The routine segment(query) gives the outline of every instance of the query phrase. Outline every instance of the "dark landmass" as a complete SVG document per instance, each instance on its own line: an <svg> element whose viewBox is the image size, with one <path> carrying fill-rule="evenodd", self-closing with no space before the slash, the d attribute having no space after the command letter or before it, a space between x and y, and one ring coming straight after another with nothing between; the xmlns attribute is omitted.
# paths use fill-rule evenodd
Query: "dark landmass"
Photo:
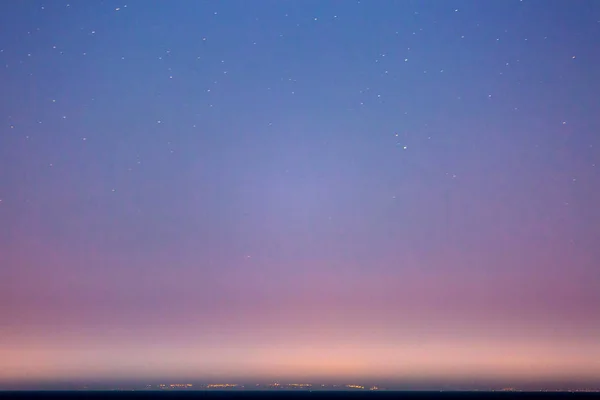
<svg viewBox="0 0 600 400"><path fill-rule="evenodd" d="M409 399L465 399L469 400L484 399L526 399L543 398L548 399L599 398L600 392L517 392L511 391L495 392L473 391L374 391L330 390L305 390L299 391L291 389L273 390L264 389L248 390L150 390L84 390L58 391L0 391L0 399L13 399L17 400L26 399L40 400L61 399L73 400L78 399L90 399L94 400L107 399L121 400L132 399L138 400L187 399L223 399L227 398L238 399L283 399L288 398L300 400L305 399L374 399L390 399L394 398Z"/></svg>

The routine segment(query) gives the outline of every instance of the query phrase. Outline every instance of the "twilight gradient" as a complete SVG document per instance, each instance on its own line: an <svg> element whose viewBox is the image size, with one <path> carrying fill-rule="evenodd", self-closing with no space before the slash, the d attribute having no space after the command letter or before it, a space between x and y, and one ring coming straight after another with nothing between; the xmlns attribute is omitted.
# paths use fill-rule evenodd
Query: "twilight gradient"
<svg viewBox="0 0 600 400"><path fill-rule="evenodd" d="M0 8L0 383L88 379L346 379L520 383L566 379L588 384L600 382L600 94L600 2L593 0L440 0L418 1L364 0L88 1L2 1Z"/></svg>

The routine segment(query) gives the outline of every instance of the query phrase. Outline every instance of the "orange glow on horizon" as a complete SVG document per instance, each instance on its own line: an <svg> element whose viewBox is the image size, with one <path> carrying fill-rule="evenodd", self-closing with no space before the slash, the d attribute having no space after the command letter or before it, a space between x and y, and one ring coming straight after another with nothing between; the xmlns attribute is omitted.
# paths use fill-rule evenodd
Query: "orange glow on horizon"
<svg viewBox="0 0 600 400"><path fill-rule="evenodd" d="M56 379L117 378L159 378L178 377L188 379L225 379L232 376L251 379L340 379L392 378L411 379L425 378L458 379L466 377L476 378L546 378L561 376L585 378L600 375L600 343L583 349L574 347L572 343L555 344L523 341L518 344L500 341L451 341L425 342L418 346L395 344L367 345L357 342L341 346L326 341L300 344L290 341L288 345L262 346L224 344L220 347L185 346L179 348L134 346L122 343L107 347L88 343L70 346L22 347L4 347L0 352L0 381L12 381Z"/></svg>

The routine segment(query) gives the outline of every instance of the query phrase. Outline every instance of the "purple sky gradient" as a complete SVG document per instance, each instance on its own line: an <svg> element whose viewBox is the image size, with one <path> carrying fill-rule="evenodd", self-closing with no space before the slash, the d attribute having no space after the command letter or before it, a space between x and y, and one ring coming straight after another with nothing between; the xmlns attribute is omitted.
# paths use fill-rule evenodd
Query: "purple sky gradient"
<svg viewBox="0 0 600 400"><path fill-rule="evenodd" d="M468 383L476 379L507 383L577 378L587 384L600 384L600 175L599 63L600 3L591 0L429 1L197 1L63 2L32 1L0 4L0 292L0 382L121 378L142 379L360 379Z"/></svg>

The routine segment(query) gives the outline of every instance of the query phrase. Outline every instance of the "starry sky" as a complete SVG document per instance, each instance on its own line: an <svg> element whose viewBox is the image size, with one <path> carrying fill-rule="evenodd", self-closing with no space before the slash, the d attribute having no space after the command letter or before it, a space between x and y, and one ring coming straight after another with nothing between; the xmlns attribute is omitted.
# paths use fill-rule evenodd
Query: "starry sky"
<svg viewBox="0 0 600 400"><path fill-rule="evenodd" d="M432 382L526 382L561 379L600 382L600 142L600 2L589 0L254 0L104 0L30 0L0 2L0 383L82 379L363 379Z"/></svg>

